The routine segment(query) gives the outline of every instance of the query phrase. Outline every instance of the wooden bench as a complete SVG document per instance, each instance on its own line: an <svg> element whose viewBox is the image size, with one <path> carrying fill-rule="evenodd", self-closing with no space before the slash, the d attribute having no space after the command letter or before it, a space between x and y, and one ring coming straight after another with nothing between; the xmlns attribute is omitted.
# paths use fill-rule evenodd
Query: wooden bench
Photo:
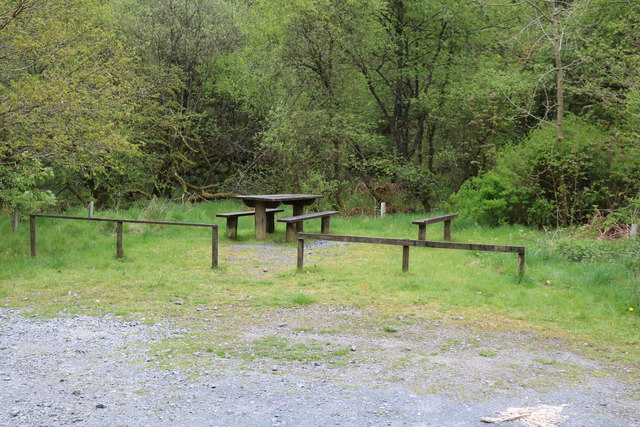
<svg viewBox="0 0 640 427"><path fill-rule="evenodd" d="M226 213L222 213L215 215L218 217L222 217L227 219L226 228L226 234L228 238L233 239L237 239L237 230L238 218L242 216L251 216L255 215L255 211L246 211L242 212ZM267 232L273 233L275 229L274 217L275 213L284 211L284 209L266 209L267 217Z"/></svg>
<svg viewBox="0 0 640 427"><path fill-rule="evenodd" d="M291 217L278 219L278 222L282 222L287 224L286 229L286 242L296 242L298 231L302 231L302 222L309 219L322 218L321 227L321 232L327 235L330 231L330 216L338 214L338 211L322 211L324 212L319 212L294 216Z"/></svg>
<svg viewBox="0 0 640 427"><path fill-rule="evenodd" d="M426 240L426 225L435 223L440 222L444 222L444 240L448 241L451 240L451 220L458 217L458 214L451 214L447 215L438 216L419 220L415 220L411 223L419 225L419 231L418 240Z"/></svg>

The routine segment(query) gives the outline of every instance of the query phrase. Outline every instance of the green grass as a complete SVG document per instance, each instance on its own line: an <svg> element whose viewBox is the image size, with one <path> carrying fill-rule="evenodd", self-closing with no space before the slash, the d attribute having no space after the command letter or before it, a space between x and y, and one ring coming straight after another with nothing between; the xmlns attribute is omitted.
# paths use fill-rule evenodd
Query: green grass
<svg viewBox="0 0 640 427"><path fill-rule="evenodd" d="M313 250L305 259L305 269L298 273L295 268L295 244L286 244L283 224L264 242L255 242L252 216L239 219L238 240L229 242L224 234L224 220L215 217L215 213L245 210L241 203L231 200L194 205L142 204L120 212L98 212L95 216L217 223L220 231L220 267L213 271L210 267L210 230L203 228L168 226L125 225L123 261L115 259L115 226L109 223L38 218L38 257L30 258L28 221L22 223L18 233L12 233L9 218L0 218L0 305L25 308L47 316L59 313L113 313L124 317L141 311L148 320L166 317L185 318L196 316L194 309L228 304L248 306L257 311L317 304L344 305L371 309L386 318L403 314L427 318L462 318L464 322L479 322L491 328L536 330L541 333L589 344L584 348L613 358L640 361L640 290L636 249L624 243L598 243L597 250L591 250L590 241L584 240L574 247L566 235L558 246L554 237L518 225L486 229L463 220L452 222L453 241L464 242L526 245L526 269L523 277L516 276L517 258L514 254L411 248L409 272L401 272L401 247L361 244L333 246L330 250ZM356 217L332 219L332 234L404 238L417 238L418 229L410 221L427 215L396 214L381 218ZM261 245L273 245L291 255L291 265L268 259ZM442 224L427 226L427 239L442 240ZM305 223L306 231L319 231L319 221ZM64 213L85 216L84 209ZM385 333L393 333L398 329L387 325ZM284 215L292 214L287 206Z"/></svg>

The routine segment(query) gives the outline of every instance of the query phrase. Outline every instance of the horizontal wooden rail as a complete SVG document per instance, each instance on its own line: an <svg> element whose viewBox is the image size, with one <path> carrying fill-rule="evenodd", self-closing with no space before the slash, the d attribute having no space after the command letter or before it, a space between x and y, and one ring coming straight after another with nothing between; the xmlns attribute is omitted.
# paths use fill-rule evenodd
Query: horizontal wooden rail
<svg viewBox="0 0 640 427"><path fill-rule="evenodd" d="M383 244L388 245L403 246L403 271L408 270L409 247L424 247L448 249L497 252L518 253L518 274L521 275L524 267L525 253L525 246L496 245L469 243L446 242L422 240L400 239L337 235L306 233L299 233L298 238L298 269L303 269L304 245L304 239L317 240L336 241L354 243Z"/></svg>
<svg viewBox="0 0 640 427"><path fill-rule="evenodd" d="M189 226L206 227L217 227L217 224L197 223L178 222L145 220L125 219L103 218L84 217L72 216L57 215L45 214L32 214L29 216L50 218L67 219L79 220L100 221L115 222L132 223L151 224L168 225Z"/></svg>
<svg viewBox="0 0 640 427"><path fill-rule="evenodd" d="M39 214L30 214L30 234L31 254L32 258L36 256L36 224L35 220L37 217L46 218L81 220L91 221L116 222L116 257L119 259L123 258L123 251L122 240L123 232L123 223L153 224L160 225L186 226L203 227L211 228L212 234L212 269L218 266L218 230L216 224L177 222L144 220L126 219L104 218L82 217L61 215Z"/></svg>

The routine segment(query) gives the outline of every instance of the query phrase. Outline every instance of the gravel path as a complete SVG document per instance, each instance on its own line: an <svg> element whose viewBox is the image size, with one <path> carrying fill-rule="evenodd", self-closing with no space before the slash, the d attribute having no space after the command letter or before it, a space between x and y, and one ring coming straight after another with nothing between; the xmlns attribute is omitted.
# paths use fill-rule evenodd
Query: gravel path
<svg viewBox="0 0 640 427"><path fill-rule="evenodd" d="M511 407L566 404L560 426L640 426L640 388L636 378L626 378L631 371L590 360L568 349L564 343L521 332L487 332L452 319L446 322L394 319L394 330L386 329L368 314L351 308L316 305L304 308L281 309L269 312L233 307L212 310L205 329L215 342L231 330L237 339L225 347L235 355L219 354L213 349L185 353L173 350L169 345L190 336L189 328L168 323L123 322L112 316L70 316L48 319L25 316L11 309L0 308L0 426L51 426L66 425L109 426L145 426L156 425L215 426L386 425L467 426L482 425L480 418ZM256 343L304 343L312 356L314 343L334 350L333 357L279 359L276 344L269 355L261 355ZM257 357L241 357L248 352Z"/></svg>

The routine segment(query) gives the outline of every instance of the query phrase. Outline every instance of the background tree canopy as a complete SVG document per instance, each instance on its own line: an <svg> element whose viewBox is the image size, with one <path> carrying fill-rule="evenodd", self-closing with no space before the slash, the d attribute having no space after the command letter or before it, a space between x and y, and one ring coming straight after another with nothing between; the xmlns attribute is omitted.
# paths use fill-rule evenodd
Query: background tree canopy
<svg viewBox="0 0 640 427"><path fill-rule="evenodd" d="M155 196L196 200L210 199L237 192L313 192L327 195L323 202L346 213L371 213L380 200L396 211L429 210L452 203L464 213L486 223L519 222L540 226L582 223L597 211L631 222L640 192L640 4L634 1L572 0L477 1L409 0L7 0L0 5L0 202L5 211L16 208L24 213L50 205L94 201L106 207Z"/></svg>

